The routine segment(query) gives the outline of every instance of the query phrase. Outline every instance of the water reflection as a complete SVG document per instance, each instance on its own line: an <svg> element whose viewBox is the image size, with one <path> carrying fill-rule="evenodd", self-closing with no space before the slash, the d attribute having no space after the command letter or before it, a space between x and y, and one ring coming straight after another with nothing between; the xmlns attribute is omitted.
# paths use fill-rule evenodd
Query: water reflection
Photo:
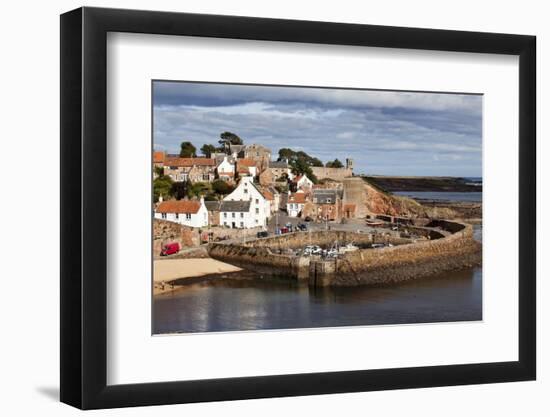
<svg viewBox="0 0 550 417"><path fill-rule="evenodd" d="M230 331L237 330L279 329L360 325L463 321L482 319L481 302L481 268L475 268L396 285L373 287L312 288L282 281L262 280L258 281L240 280L228 280L190 285L178 292L154 297L154 333Z"/></svg>

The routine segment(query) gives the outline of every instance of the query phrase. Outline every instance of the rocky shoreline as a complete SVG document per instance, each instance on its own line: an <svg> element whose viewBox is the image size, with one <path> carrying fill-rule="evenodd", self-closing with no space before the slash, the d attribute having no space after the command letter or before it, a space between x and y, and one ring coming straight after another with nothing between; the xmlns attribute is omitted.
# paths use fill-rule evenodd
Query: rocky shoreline
<svg viewBox="0 0 550 417"><path fill-rule="evenodd" d="M370 183L384 191L389 192L414 191L451 192L482 192L482 185L473 184L464 178L456 177L428 177L384 176L365 176L364 178Z"/></svg>

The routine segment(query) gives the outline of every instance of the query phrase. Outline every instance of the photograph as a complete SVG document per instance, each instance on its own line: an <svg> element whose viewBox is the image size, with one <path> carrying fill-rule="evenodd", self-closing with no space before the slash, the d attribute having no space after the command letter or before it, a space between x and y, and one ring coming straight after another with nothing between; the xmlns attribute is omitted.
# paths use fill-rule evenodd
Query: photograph
<svg viewBox="0 0 550 417"><path fill-rule="evenodd" d="M152 80L152 166L153 334L193 333L476 321L482 320L482 94L333 88L321 87Z"/></svg>

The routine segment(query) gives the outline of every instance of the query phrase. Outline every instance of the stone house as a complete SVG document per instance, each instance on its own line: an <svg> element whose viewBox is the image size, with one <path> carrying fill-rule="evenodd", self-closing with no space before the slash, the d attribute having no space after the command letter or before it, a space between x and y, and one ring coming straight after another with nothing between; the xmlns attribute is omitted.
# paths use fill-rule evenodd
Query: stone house
<svg viewBox="0 0 550 417"><path fill-rule="evenodd" d="M247 158L243 158L241 159L237 159L237 171L239 175L249 175L253 177L257 176L258 175L259 169L258 164L255 160Z"/></svg>
<svg viewBox="0 0 550 417"><path fill-rule="evenodd" d="M267 168L271 159L271 150L263 145L255 144L249 144L251 145L246 145L243 151L244 155L244 158L254 160L257 164L258 170L262 171Z"/></svg>
<svg viewBox="0 0 550 417"><path fill-rule="evenodd" d="M290 179L292 179L292 175L290 167L286 160L281 161L270 161L268 166L268 170L272 173L273 181L277 181L285 176Z"/></svg>
<svg viewBox="0 0 550 417"><path fill-rule="evenodd" d="M216 163L214 158L192 158L166 157L164 164L164 174L170 177L173 181L184 182L189 180L191 182L211 182L215 180Z"/></svg>
<svg viewBox="0 0 550 417"><path fill-rule="evenodd" d="M153 163L154 167L163 168L166 156L166 155L164 151L154 151L153 154Z"/></svg>
<svg viewBox="0 0 550 417"><path fill-rule="evenodd" d="M314 189L312 193L310 204L307 204L302 215L311 217L315 220L320 221L336 221L342 219L342 190L332 189Z"/></svg>
<svg viewBox="0 0 550 417"><path fill-rule="evenodd" d="M194 200L172 200L160 202L156 208L154 218L170 221L191 227L204 227L208 225L208 214L203 197L200 201Z"/></svg>

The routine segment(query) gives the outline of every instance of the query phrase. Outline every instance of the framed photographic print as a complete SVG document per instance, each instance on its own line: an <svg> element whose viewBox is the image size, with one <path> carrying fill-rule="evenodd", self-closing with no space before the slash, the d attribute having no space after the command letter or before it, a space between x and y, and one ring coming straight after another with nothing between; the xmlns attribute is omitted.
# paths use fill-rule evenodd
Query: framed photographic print
<svg viewBox="0 0 550 417"><path fill-rule="evenodd" d="M85 409L533 380L536 374L535 327L535 38L531 36L144 11L82 8L61 15L61 239L61 401Z"/></svg>

